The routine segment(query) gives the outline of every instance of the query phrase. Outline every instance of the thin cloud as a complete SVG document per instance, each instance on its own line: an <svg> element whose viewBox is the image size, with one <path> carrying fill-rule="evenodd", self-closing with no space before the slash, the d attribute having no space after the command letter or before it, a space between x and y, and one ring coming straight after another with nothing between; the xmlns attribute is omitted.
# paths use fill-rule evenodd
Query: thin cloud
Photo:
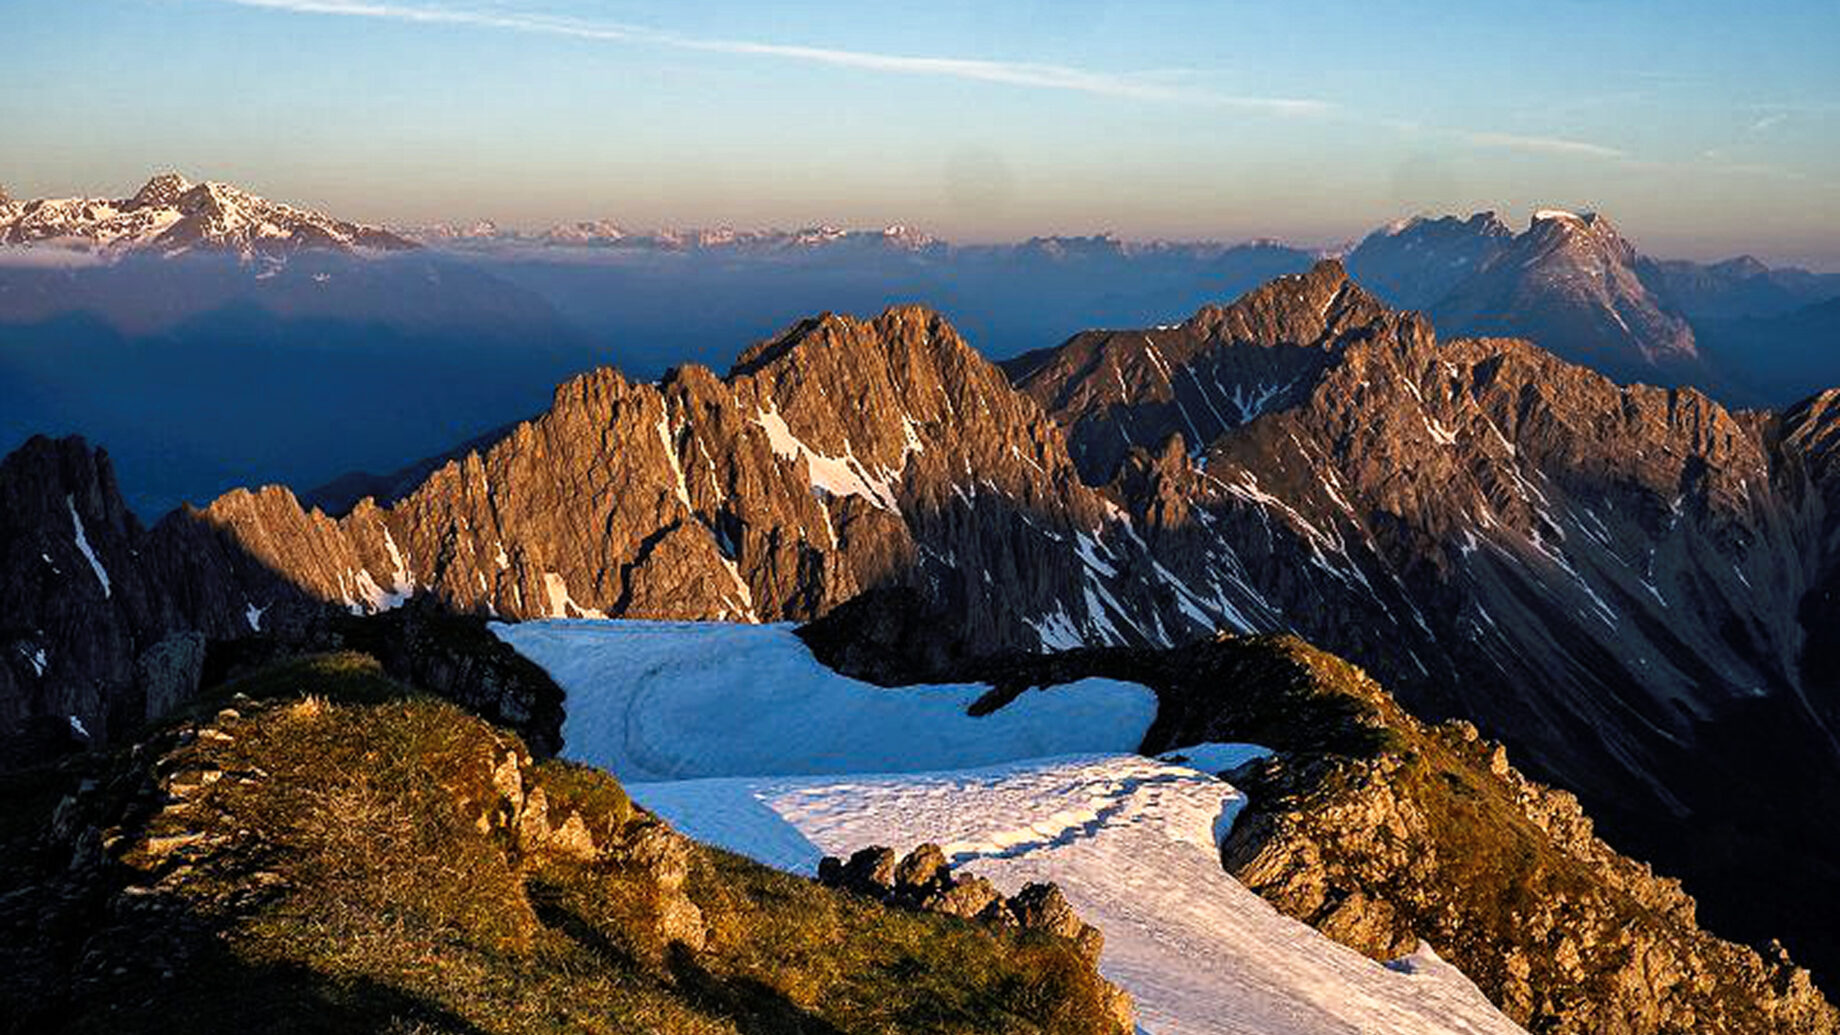
<svg viewBox="0 0 1840 1035"><path fill-rule="evenodd" d="M1312 99L1231 95L1171 83L1157 76L1124 75L1051 64L892 54L803 45L685 36L639 25L586 21L533 14L504 14L463 8L354 0L215 0L232 5L297 13L378 19L423 24L445 24L736 55L765 57L890 74L919 75L1060 91L1147 102L1180 103L1238 109L1293 116L1322 114L1334 109L1330 103Z"/></svg>
<svg viewBox="0 0 1840 1035"><path fill-rule="evenodd" d="M1470 144L1481 147L1504 149L1535 153L1606 159L1626 159L1627 153L1619 149L1597 144L1557 137L1531 136L1490 132L1473 132L1464 137Z"/></svg>
<svg viewBox="0 0 1840 1035"><path fill-rule="evenodd" d="M1758 119L1750 125L1749 131L1753 133L1765 131L1786 121L1790 116L1784 112L1777 112Z"/></svg>

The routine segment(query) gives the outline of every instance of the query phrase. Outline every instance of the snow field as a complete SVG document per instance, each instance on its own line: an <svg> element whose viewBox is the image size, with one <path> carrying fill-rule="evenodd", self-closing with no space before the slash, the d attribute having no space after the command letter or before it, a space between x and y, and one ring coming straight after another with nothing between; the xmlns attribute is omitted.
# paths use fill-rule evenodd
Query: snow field
<svg viewBox="0 0 1840 1035"><path fill-rule="evenodd" d="M1025 693L994 715L972 719L965 711L988 687L966 684L886 690L839 675L816 662L788 626L674 622L556 620L492 625L494 633L550 672L568 694L563 734L569 757L607 768L626 781L643 782L714 776L899 772L969 767L1026 757L1134 750L1155 716L1155 697L1143 686L1099 679Z"/></svg>
<svg viewBox="0 0 1840 1035"><path fill-rule="evenodd" d="M1028 694L981 720L963 714L983 686L944 686L885 690L847 679L819 666L786 626L727 626L708 623L548 621L492 626L496 634L549 671L568 694L564 755L612 769L636 800L687 835L793 872L812 874L819 859L879 843L903 852L924 841L939 843L954 866L985 876L1009 894L1031 881L1055 881L1080 914L1107 935L1100 970L1135 997L1141 1031L1157 1035L1353 1035L1506 1035L1519 1032L1459 973L1426 948L1388 965L1376 963L1283 916L1224 872L1217 847L1246 800L1217 774L1266 752L1250 745L1203 744L1153 759L1130 753L1154 717L1154 696L1144 687L1095 679Z"/></svg>

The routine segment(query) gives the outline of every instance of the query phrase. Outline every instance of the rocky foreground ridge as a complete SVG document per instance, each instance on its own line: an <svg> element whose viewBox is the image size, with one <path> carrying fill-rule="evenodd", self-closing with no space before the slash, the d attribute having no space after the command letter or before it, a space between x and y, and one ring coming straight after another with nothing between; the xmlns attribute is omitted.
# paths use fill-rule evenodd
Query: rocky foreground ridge
<svg viewBox="0 0 1840 1035"><path fill-rule="evenodd" d="M1575 796L1528 779L1510 764L1506 750L1462 720L1430 725L1413 718L1365 672L1292 636L1220 637L1170 650L1091 648L1055 654L943 659L912 637L913 601L897 593L856 600L800 632L822 661L884 684L944 679L988 681L995 689L977 708L994 708L1024 690L1094 676L1141 682L1157 692L1159 713L1140 750L1155 755L1203 741L1271 745L1276 753L1224 775L1249 798L1222 846L1223 866L1277 908L1381 962L1398 959L1423 942L1469 977L1504 1013L1530 1031L1627 1035L1689 1031L1701 1033L1828 1032L1840 1030L1840 1014L1777 944L1763 954L1700 929L1695 903L1679 884L1602 842Z"/></svg>
<svg viewBox="0 0 1840 1035"><path fill-rule="evenodd" d="M1130 1030L1129 999L1098 977L1087 949L1052 931L1068 918L1040 907L1058 894L1038 890L1007 926L888 906L768 869L689 841L631 805L616 781L598 770L534 758L517 737L386 677L377 660L353 651L300 657L263 667L218 689L146 739L106 756L78 757L59 768L5 777L10 806L0 826L0 1030L26 1032L329 1032L516 1033L593 1030L704 1033L1005 1032L1119 1035Z"/></svg>

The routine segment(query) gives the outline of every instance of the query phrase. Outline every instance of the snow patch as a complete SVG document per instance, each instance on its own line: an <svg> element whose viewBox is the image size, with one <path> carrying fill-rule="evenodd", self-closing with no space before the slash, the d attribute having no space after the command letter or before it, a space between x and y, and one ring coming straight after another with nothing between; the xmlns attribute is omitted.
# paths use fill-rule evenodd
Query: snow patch
<svg viewBox="0 0 1840 1035"><path fill-rule="evenodd" d="M1456 443L1457 435L1437 419L1429 416L1424 416L1425 427L1434 440L1443 445L1450 446Z"/></svg>
<svg viewBox="0 0 1840 1035"><path fill-rule="evenodd" d="M1026 619L1027 623L1036 631L1043 651L1071 650L1083 646L1083 638L1064 607L1057 606L1055 610L1035 619Z"/></svg>
<svg viewBox="0 0 1840 1035"><path fill-rule="evenodd" d="M384 544L392 563L392 576L393 591L390 595L391 599L390 607L399 606L412 595L415 587L415 578L387 527L384 530Z"/></svg>
<svg viewBox="0 0 1840 1035"><path fill-rule="evenodd" d="M550 615L557 618L565 618L576 617L600 620L606 619L605 613L596 609L584 608L573 600L563 577L555 572L544 572L544 580Z"/></svg>
<svg viewBox="0 0 1840 1035"><path fill-rule="evenodd" d="M1242 385L1235 383L1230 400L1239 411L1241 424L1247 423L1266 411L1271 402L1294 382L1283 385L1268 384L1261 382L1248 391L1243 389Z"/></svg>
<svg viewBox="0 0 1840 1035"><path fill-rule="evenodd" d="M1223 871L1218 843L1245 802L1234 787L1190 766L1127 754L1035 759L949 772L792 779L747 778L628 784L632 798L689 835L793 872L811 874L822 854L843 856L870 844L889 845L901 853L925 841L939 844L956 866L989 879L1007 894L1033 881L1054 881L1082 917L1107 935L1100 971L1134 996L1141 1031L1170 1035L1313 1035L1358 1031L1367 1035L1508 1035L1520 1033L1458 972L1420 952L1391 967L1376 963L1281 914Z"/></svg>
<svg viewBox="0 0 1840 1035"><path fill-rule="evenodd" d="M675 449L667 416L661 416L654 426L675 479L675 489L677 497L687 511L695 511L688 492L686 479Z"/></svg>
<svg viewBox="0 0 1840 1035"><path fill-rule="evenodd" d="M766 431L771 449L780 459L795 462L802 455L806 460L811 484L833 496L858 495L878 508L893 512L900 510L889 481L898 473L885 470L878 475L871 475L847 448L844 456L836 457L817 452L796 437L776 410L758 409L754 420Z"/></svg>
<svg viewBox="0 0 1840 1035"><path fill-rule="evenodd" d="M548 671L568 694L563 734L570 758L606 767L624 780L641 781L698 777L897 772L976 766L1021 757L1132 750L1155 716L1155 696L1147 687L1094 678L1050 689L1028 691L994 713L975 719L965 712L989 687L965 684L884 689L844 677L820 665L788 625L622 621L603 622L538 621L490 626L495 634Z"/></svg>
<svg viewBox="0 0 1840 1035"><path fill-rule="evenodd" d="M111 584L109 576L93 550L87 538L85 528L74 504L74 496L67 494L67 506L73 521L75 545L86 560L100 583L105 598L111 597Z"/></svg>
<svg viewBox="0 0 1840 1035"><path fill-rule="evenodd" d="M1210 774L1221 774L1238 768L1252 761L1273 757L1273 752L1268 748L1257 745L1237 743L1206 742L1176 749L1156 756L1162 761L1185 765Z"/></svg>
<svg viewBox="0 0 1840 1035"><path fill-rule="evenodd" d="M1100 558L1099 553L1105 550L1104 545L1083 532L1076 532L1075 550L1085 567L1092 572L1108 577L1116 577L1117 571L1113 566Z"/></svg>
<svg viewBox="0 0 1840 1035"><path fill-rule="evenodd" d="M24 644L19 644L18 649L21 655L33 666L35 676L42 676L48 664L48 658L46 650L42 647L32 648Z"/></svg>
<svg viewBox="0 0 1840 1035"><path fill-rule="evenodd" d="M737 626L702 623L545 621L491 626L495 634L547 670L566 689L565 755L614 769L635 799L688 835L808 875L823 854L845 855L871 843L905 850L926 840L942 845L950 858L1012 893L1029 881L1054 880L1081 915L1108 935L1101 971L1134 995L1143 1029L1161 1035L1362 1032L1377 1035L1507 1035L1518 1032L1459 974L1424 951L1383 967L1282 915L1226 874L1218 846L1245 799L1213 775L1264 753L1251 745L1200 744L1155 760L1128 754L1154 717L1154 697L1144 687L1095 679L1028 693L988 716L972 720L964 710L985 688L973 685L883 689L849 680L819 666L787 626Z"/></svg>

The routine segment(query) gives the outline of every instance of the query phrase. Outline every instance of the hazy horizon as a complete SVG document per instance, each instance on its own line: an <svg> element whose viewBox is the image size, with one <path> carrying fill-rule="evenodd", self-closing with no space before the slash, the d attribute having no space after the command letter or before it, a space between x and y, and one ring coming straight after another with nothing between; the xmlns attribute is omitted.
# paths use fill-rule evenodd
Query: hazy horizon
<svg viewBox="0 0 1840 1035"><path fill-rule="evenodd" d="M1109 232L1127 240L1275 240L1330 249L1402 216L1495 210L1516 229L1540 206L1604 212L1648 255L1712 260L1749 252L1771 263L1840 270L1840 81L1832 56L1840 7L1677 5L1662 19L1633 5L1466 6L1313 4L1300 10L1075 3L884 5L871 10L724 3L665 9L608 0L22 0L11 13L9 61L0 71L0 183L16 196L124 195L167 168L363 221L400 226L485 219L522 229L599 218L636 228L910 225L959 244Z"/></svg>

